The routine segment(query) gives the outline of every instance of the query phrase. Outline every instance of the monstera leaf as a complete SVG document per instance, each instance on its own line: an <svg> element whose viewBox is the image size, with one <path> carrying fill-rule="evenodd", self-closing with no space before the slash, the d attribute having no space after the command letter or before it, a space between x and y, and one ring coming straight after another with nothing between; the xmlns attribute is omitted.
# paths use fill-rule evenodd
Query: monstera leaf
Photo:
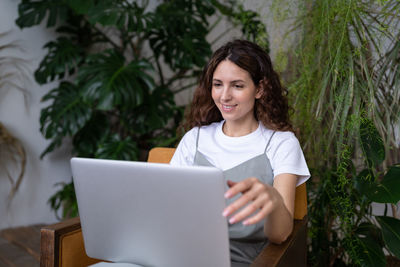
<svg viewBox="0 0 400 267"><path fill-rule="evenodd" d="M56 0L35 1L31 0L22 0L22 3L19 4L18 9L19 16L17 20L16 19L16 24L21 28L29 27L40 24L44 18L47 18L47 27L51 27L56 25L57 21L63 21L67 18L68 10L67 6L64 3L64 1Z"/></svg>
<svg viewBox="0 0 400 267"><path fill-rule="evenodd" d="M63 137L72 136L78 132L86 123L90 119L92 111L88 105L83 101L81 93L78 87L71 83L67 82L62 82L59 87L52 90L43 97L42 101L52 101L52 103L41 111L40 121L41 127L40 129L46 139L50 139L52 140L50 144L42 154L41 157L54 150L54 148L61 144Z"/></svg>
<svg viewBox="0 0 400 267"><path fill-rule="evenodd" d="M119 135L115 134L109 134L99 143L98 148L95 154L95 158L113 159L118 160L138 160L138 154L139 154L137 146L135 142L129 137L122 139Z"/></svg>
<svg viewBox="0 0 400 267"><path fill-rule="evenodd" d="M149 23L152 13L145 13L145 7L141 7L134 1L130 2L126 1L118 1L110 0L108 1L101 1L95 5L91 6L88 11L88 15L89 21L93 24L99 23L104 26L110 26L108 25L116 26L120 29L126 29L137 33L142 32L148 27L145 26ZM108 2L113 2L111 4Z"/></svg>
<svg viewBox="0 0 400 267"><path fill-rule="evenodd" d="M154 86L154 81L147 71L152 69L151 65L146 60L134 60L125 64L125 57L121 54L114 50L107 50L101 53L92 55L88 57L86 65L80 68L77 80L79 85L82 89L84 98L91 103L95 103L96 108L100 110L110 110L115 107L130 108L140 105L143 101L143 96L145 92L150 92Z"/></svg>
<svg viewBox="0 0 400 267"><path fill-rule="evenodd" d="M152 28L149 32L149 39L151 47L157 57L163 56L163 57L172 70L183 69L191 69L189 68L204 66L206 59L211 53L211 48L205 37L208 33L208 23L203 20L203 16L197 11L202 9L208 10L210 16L214 9L207 9L207 1L203 2L194 8L191 1L184 0L176 1L166 2L158 6L152 21Z"/></svg>
<svg viewBox="0 0 400 267"><path fill-rule="evenodd" d="M35 75L36 81L41 84L47 83L56 79L61 79L67 74L73 74L76 68L82 60L82 54L83 52L80 46L78 46L69 39L65 37L60 37L55 41L51 41L44 46L48 49L48 52L40 64L39 68L36 70Z"/></svg>
<svg viewBox="0 0 400 267"><path fill-rule="evenodd" d="M98 145L104 137L108 132L111 126L109 119L105 113L100 111L92 111L92 116L82 128L74 135L73 140L73 152L79 157L84 157L93 158L98 148Z"/></svg>

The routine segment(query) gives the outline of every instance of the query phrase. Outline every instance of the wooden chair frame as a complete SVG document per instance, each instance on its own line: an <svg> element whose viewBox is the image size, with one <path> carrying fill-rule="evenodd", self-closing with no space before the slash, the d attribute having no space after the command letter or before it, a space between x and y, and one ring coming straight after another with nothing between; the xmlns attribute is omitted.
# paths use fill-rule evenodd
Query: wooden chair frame
<svg viewBox="0 0 400 267"><path fill-rule="evenodd" d="M41 230L41 246L40 267L73 267L86 266L97 262L100 260L89 258L86 254L84 248L81 226L79 218L73 218L59 223L43 227ZM292 233L288 239L281 244L268 244L255 260L251 266L257 267L276 266L306 266L307 244L306 245L307 235L307 207L306 186L304 184L296 188L296 197L295 204L294 225ZM154 148L149 152L148 162L168 163L170 160L175 150L170 148Z"/></svg>

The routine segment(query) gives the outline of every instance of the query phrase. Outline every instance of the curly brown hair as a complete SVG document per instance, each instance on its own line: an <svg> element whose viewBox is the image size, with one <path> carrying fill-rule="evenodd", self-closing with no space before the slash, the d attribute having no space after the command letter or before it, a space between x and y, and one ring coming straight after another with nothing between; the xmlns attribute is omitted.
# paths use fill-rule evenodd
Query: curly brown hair
<svg viewBox="0 0 400 267"><path fill-rule="evenodd" d="M234 40L226 44L215 51L208 63L204 68L199 80L199 84L194 93L193 99L189 110L186 114L183 128L187 131L194 127L206 125L223 120L221 113L213 101L211 93L213 75L215 70L221 61L228 60L232 62L249 73L255 85L260 85L262 92L261 98L255 101L254 115L257 120L270 129L282 131L294 131L289 120L289 109L287 97L287 90L282 87L278 74L273 69L269 55L259 46L251 42L244 40Z"/></svg>

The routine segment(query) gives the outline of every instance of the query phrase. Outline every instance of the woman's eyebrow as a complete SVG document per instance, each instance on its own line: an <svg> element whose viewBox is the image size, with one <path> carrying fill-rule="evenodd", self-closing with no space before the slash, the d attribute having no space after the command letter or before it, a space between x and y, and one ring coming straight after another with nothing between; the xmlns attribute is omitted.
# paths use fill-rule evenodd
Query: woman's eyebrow
<svg viewBox="0 0 400 267"><path fill-rule="evenodd" d="M240 80L234 80L230 82L232 83L243 82L244 84L244 80L242 80L238 79Z"/></svg>
<svg viewBox="0 0 400 267"><path fill-rule="evenodd" d="M230 81L230 83L234 83L243 82L244 84L244 80L238 79L240 80L236 80ZM220 82L221 82L223 81L215 78L213 78L213 81Z"/></svg>

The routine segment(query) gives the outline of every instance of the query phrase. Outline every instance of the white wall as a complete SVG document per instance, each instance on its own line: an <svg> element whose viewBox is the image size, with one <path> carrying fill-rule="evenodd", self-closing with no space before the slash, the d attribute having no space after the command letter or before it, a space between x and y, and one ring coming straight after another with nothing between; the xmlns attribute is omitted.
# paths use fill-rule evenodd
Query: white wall
<svg viewBox="0 0 400 267"><path fill-rule="evenodd" d="M21 141L26 150L27 158L26 173L18 191L11 203L10 209L7 211L7 197L10 191L10 184L4 172L0 173L0 229L10 227L40 223L52 223L57 221L47 202L50 196L57 191L55 184L61 182L69 182L71 178L68 160L70 156L68 145L40 160L39 156L47 146L48 141L44 139L39 131L39 123L40 109L48 104L39 102L42 96L56 85L39 86L33 79L26 86L30 94L27 107L24 106L24 98L18 90L10 90L5 94L1 94L0 105L0 120L12 134ZM54 33L47 30L42 26L25 29L21 31L15 24L18 2L13 0L0 0L0 33L11 30L11 34L5 39L0 39L0 45L12 40L18 40L25 51L17 54L29 60L29 68L34 72L46 51L42 49L44 44L55 37ZM18 52L10 52L10 55L16 55Z"/></svg>

